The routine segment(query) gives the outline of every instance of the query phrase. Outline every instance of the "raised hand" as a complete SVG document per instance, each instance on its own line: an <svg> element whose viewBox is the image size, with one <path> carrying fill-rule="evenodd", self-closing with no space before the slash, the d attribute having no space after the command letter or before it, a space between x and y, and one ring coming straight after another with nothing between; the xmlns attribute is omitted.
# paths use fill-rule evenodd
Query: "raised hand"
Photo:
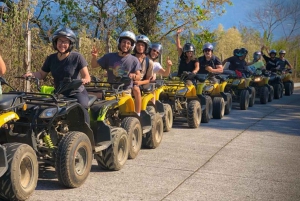
<svg viewBox="0 0 300 201"><path fill-rule="evenodd" d="M98 49L94 46L92 49L91 53L93 57L97 57L98 55Z"/></svg>
<svg viewBox="0 0 300 201"><path fill-rule="evenodd" d="M173 65L172 60L171 62L169 55L167 58L167 64L168 66L172 66Z"/></svg>

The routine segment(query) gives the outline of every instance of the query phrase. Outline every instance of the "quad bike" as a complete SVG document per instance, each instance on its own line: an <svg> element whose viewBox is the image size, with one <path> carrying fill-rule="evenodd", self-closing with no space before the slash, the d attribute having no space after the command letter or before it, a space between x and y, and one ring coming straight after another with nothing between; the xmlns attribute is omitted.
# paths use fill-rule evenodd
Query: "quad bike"
<svg viewBox="0 0 300 201"><path fill-rule="evenodd" d="M272 71L266 71L264 74L269 77L269 81L268 84L272 86L274 90L274 99L278 99L283 97L283 95L284 85L282 81L285 76L280 70L272 69Z"/></svg>
<svg viewBox="0 0 300 201"><path fill-rule="evenodd" d="M229 75L229 78L226 86L224 91L231 94L234 102L239 102L240 108L242 110L246 110L254 105L255 101L256 92L254 87L249 86L251 79L246 77L238 76L236 72L231 70L224 70L223 74Z"/></svg>
<svg viewBox="0 0 300 201"><path fill-rule="evenodd" d="M265 104L272 101L274 96L274 87L268 84L269 82L270 77L265 75L261 69L256 69L256 71L252 74L251 79L250 86L254 87L256 92L256 97L259 97L260 101L261 104Z"/></svg>
<svg viewBox="0 0 300 201"><path fill-rule="evenodd" d="M290 69L285 69L281 71L282 76L282 80L284 88L285 95L288 96L292 95L294 90L294 83L292 79L292 70Z"/></svg>
<svg viewBox="0 0 300 201"><path fill-rule="evenodd" d="M129 149L128 144L128 139L126 131L119 126L112 124L106 116L110 116L111 119L115 115L109 111L108 112L108 108L114 108L118 103L118 101L113 99L106 101L102 101L95 95L89 93L89 107L88 111L90 118L90 127L94 133L106 133L112 135L112 142L109 146L104 144L108 148L97 151L94 155L99 167L106 170L120 170L124 165L127 160L128 156ZM42 92L49 94L53 93L55 87L47 86L42 86L40 90ZM125 84L121 84L118 88L110 92L117 95L123 92L118 89ZM96 135L100 137L102 135ZM102 139L105 140L110 140L108 139Z"/></svg>
<svg viewBox="0 0 300 201"><path fill-rule="evenodd" d="M26 110L26 104L23 98L25 94L21 92L13 92L9 93L0 94L0 164L0 200L27 200L34 191L37 185L38 177L38 162L37 158L36 153L33 148L24 142L20 141L15 141L9 136L14 134L5 132L12 123L21 119L17 113L20 109L22 111ZM9 86L12 90L14 90L4 79L0 77L0 81L1 83Z"/></svg>
<svg viewBox="0 0 300 201"><path fill-rule="evenodd" d="M56 89L54 94L30 93L26 93L23 97L27 106L27 110L18 110L19 120L15 122L9 122L6 128L1 131L1 135L4 135L7 142L22 142L27 144L35 150L40 161L55 167L55 170L58 177L58 181L64 186L72 188L81 186L88 177L92 164L93 154L107 160L104 162L117 169L121 168L117 166L120 162L118 158L120 154L118 148L122 141L123 143L125 155L128 150L128 145L126 132L121 128L111 128L101 120L97 121L97 129L91 127L89 122L85 121L85 115L88 115L84 108L75 99L63 97L62 92L75 89L82 85L81 80L75 80L65 79ZM89 104L92 104L97 98L92 96ZM103 153L109 154L109 158Z"/></svg>
<svg viewBox="0 0 300 201"><path fill-rule="evenodd" d="M162 116L163 122L163 131L166 132L170 131L173 125L173 114L171 105L167 103L163 103L163 105L164 115ZM155 101L159 101L160 103L160 94L164 92L164 80L156 80L156 84L155 86L156 88L154 92L155 96Z"/></svg>
<svg viewBox="0 0 300 201"><path fill-rule="evenodd" d="M180 78L175 76L176 72L170 76L170 79L166 81L164 86L159 98L163 103L171 105L174 117L183 117L187 119L188 126L191 128L198 128L200 124L203 110L205 110L206 100L204 96L196 94L196 88L191 80L194 80L194 74L186 72L184 72ZM205 107L201 107L201 103L203 106Z"/></svg>
<svg viewBox="0 0 300 201"><path fill-rule="evenodd" d="M126 93L123 89L124 83L131 82L129 78L125 76L117 79L115 83L102 82L97 77L93 77L90 85L86 87L89 94L95 94L98 98L94 105L91 106L91 113L94 109L98 102L102 103L114 101L114 104L109 106L110 107L105 107L98 105L99 110L105 110L105 113L103 113L102 119L106 121L110 125L123 127L127 132L129 140L129 147L128 158L131 159L135 158L138 154L140 150L142 145L149 148L155 148L159 145L161 141L162 131L161 129L162 125L161 118L159 113L155 114L150 114L147 110L147 105L145 100L149 100L152 98L150 97L145 98L142 106L142 110L140 116L135 112L135 107L134 100L131 95Z"/></svg>
<svg viewBox="0 0 300 201"><path fill-rule="evenodd" d="M225 93L224 91L227 84L228 76L226 75L201 74L200 74L198 74L194 77L197 81L197 95L202 95L205 97L206 101L206 107L203 113L202 114L202 121L200 122L208 123L211 117L215 118L216 119L220 119L225 115L229 114L231 110L232 106L232 97L230 93ZM213 78L218 79L212 81L212 77Z"/></svg>

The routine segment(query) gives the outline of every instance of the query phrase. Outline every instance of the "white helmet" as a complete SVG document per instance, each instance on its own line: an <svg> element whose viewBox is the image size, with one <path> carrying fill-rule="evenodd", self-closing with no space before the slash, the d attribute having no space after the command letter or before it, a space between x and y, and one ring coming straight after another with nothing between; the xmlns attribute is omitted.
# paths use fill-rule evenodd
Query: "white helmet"
<svg viewBox="0 0 300 201"><path fill-rule="evenodd" d="M122 39L129 39L131 42L131 47L129 51L124 53L128 53L134 49L136 41L136 37L134 33L130 31L125 31L121 33L118 39L118 50L122 51L121 50L120 46Z"/></svg>

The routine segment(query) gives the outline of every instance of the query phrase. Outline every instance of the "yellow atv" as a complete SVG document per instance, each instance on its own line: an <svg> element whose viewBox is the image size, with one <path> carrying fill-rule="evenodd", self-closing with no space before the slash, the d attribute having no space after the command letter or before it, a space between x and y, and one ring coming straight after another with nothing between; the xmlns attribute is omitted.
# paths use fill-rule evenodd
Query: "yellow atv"
<svg viewBox="0 0 300 201"><path fill-rule="evenodd" d="M228 76L226 75L201 74L197 74L195 77L197 81L197 95L202 95L205 97L206 101L206 107L203 113L202 114L202 122L206 123L210 121L211 116L216 119L220 119L225 115L229 114L231 110L232 106L232 95L229 93L225 93L224 91L227 84Z"/></svg>
<svg viewBox="0 0 300 201"><path fill-rule="evenodd" d="M285 75L282 77L282 81L284 86L285 95L288 96L292 95L294 90L294 83L292 79L292 70L290 69L285 69L283 70L282 71L282 75Z"/></svg>
<svg viewBox="0 0 300 201"><path fill-rule="evenodd" d="M35 189L38 181L38 162L36 154L32 147L27 144L24 136L19 138L19 140L14 139L12 135L5 132L5 128L9 127L11 122L18 121L20 118L17 111L25 111L27 106L23 99L24 93L22 92L12 92L10 93L6 93L0 94L0 167L0 199L9 200L23 200L28 199ZM0 79L1 84L9 85L7 83L1 76Z"/></svg>
<svg viewBox="0 0 300 201"><path fill-rule="evenodd" d="M183 117L187 119L188 126L191 128L198 128L201 122L202 112L206 107L201 108L201 102L205 107L205 98L201 97L202 96L197 96L196 92L196 88L191 80L193 80L195 75L190 73L184 72L180 78L174 75L178 73L174 73L170 77L170 79L166 81L162 91L159 98L163 103L170 104L172 108L174 118L175 117Z"/></svg>
<svg viewBox="0 0 300 201"><path fill-rule="evenodd" d="M164 132L166 132L170 131L173 125L173 114L171 105L167 103L163 103L163 106L164 114L162 118L163 120ZM159 101L160 103L160 96L164 91L164 80L156 80L156 88L154 92L155 96L155 101Z"/></svg>
<svg viewBox="0 0 300 201"><path fill-rule="evenodd" d="M261 104L265 104L272 101L274 96L274 90L273 86L268 84L270 79L270 77L265 75L261 69L256 69L256 71L251 75L251 79L250 86L254 87L256 92L256 97L258 97L260 98L260 102Z"/></svg>
<svg viewBox="0 0 300 201"><path fill-rule="evenodd" d="M231 94L233 99L233 101L238 102L241 110L247 110L248 108L253 106L255 102L255 98L256 94L255 88L250 86L251 78L250 78L243 76L238 76L236 72L231 70L224 70L223 74L229 75L229 78L226 86L224 91Z"/></svg>

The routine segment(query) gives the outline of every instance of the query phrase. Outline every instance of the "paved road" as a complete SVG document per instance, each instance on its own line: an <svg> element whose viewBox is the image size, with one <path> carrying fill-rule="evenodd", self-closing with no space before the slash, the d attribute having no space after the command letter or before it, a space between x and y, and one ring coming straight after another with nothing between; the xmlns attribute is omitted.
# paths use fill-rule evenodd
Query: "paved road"
<svg viewBox="0 0 300 201"><path fill-rule="evenodd" d="M238 110L237 105L233 112L221 120L212 120L207 124L203 124L197 129L187 129L185 122L175 122L175 128L170 132L165 134L161 146L154 150L143 149L136 159L128 161L122 170L114 172L108 172L98 169L95 160L90 175L82 187L75 189L65 189L59 185L52 170L41 170L37 189L29 201L51 201L55 200L66 201L76 201L87 200L91 201L102 200L149 200L154 201L163 200L167 201L174 200L207 200L211 201L230 200L276 200L280 201L287 200L300 200L300 89L298 88L292 96L283 98L264 105L258 104L246 111Z"/></svg>

